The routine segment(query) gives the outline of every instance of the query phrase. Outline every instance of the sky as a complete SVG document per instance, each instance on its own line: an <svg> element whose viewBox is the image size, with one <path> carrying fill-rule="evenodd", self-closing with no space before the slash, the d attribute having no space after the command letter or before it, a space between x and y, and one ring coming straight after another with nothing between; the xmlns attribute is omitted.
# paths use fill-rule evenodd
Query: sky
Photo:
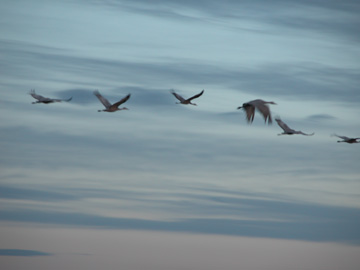
<svg viewBox="0 0 360 270"><path fill-rule="evenodd" d="M0 235L0 261L8 269L126 269L130 270L231 269L259 270L312 269L357 269L359 264L360 240L360 145L341 143L332 134L360 137L360 32L359 1L283 0L260 1L170 0L48 1L0 0L0 7ZM277 105L269 105L274 118L279 117L292 128L307 133L315 132L314 136L278 136L282 131L277 124L267 125L258 112L252 124L247 123L244 112L236 108L253 99L273 100ZM129 109L112 113L98 112L103 106L92 93L97 90L113 103L130 93L131 97L124 105ZM73 98L70 102L32 105L31 88L38 94L52 98ZM191 97L204 89L204 94L194 101L198 106L176 104L172 89L184 97Z"/></svg>

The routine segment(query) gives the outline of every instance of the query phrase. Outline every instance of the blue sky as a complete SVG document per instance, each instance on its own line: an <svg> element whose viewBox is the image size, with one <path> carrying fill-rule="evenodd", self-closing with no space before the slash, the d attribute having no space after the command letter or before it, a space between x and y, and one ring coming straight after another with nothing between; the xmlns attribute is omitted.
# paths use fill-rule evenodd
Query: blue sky
<svg viewBox="0 0 360 270"><path fill-rule="evenodd" d="M247 269L284 269L307 262L302 266L314 269L357 269L360 238L358 230L360 223L359 145L339 144L332 133L359 138L360 24L358 1L139 1L20 1L1 1L0 18L0 108L1 112L0 231L5 240L0 244L0 255L9 269L48 269L49 264L60 268L95 269L110 262L117 266L129 269L181 269L238 269L245 260ZM244 113L235 109L243 103L257 98L277 102L270 107L274 116L278 116L291 127L308 133L315 132L314 136L276 136L283 131L275 124L267 126L257 113L253 125L246 124ZM97 113L103 106L92 93L97 89L113 103L131 92L126 106L130 110L111 113ZM70 103L31 104L30 88L47 97L62 98L74 97ZM186 98L205 90L194 106L179 105L171 94L172 88ZM259 259L256 263L247 258L254 253ZM283 261L275 260L285 253L289 255ZM116 250L132 255L121 257ZM163 252L169 256L165 261L160 258ZM150 248L155 256L147 253Z"/></svg>

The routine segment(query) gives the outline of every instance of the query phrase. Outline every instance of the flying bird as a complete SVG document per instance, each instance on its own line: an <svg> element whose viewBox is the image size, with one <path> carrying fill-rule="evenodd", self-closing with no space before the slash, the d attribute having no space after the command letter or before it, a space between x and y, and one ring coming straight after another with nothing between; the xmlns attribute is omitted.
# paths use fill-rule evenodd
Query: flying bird
<svg viewBox="0 0 360 270"><path fill-rule="evenodd" d="M286 135L301 134L307 136L311 136L315 134L315 133L308 134L304 133L301 131L295 131L297 130L292 129L279 118L275 118L276 121L278 125L282 128L284 132L277 135Z"/></svg>
<svg viewBox="0 0 360 270"><path fill-rule="evenodd" d="M100 101L105 107L107 109L102 110L98 110L98 112L103 112L101 111L110 112L114 112L120 110L127 110L129 109L125 107L119 108L120 105L124 103L130 98L131 94L129 94L116 103L112 104L105 98L96 90L95 92L94 90L94 94Z"/></svg>
<svg viewBox="0 0 360 270"><path fill-rule="evenodd" d="M243 105L237 108L238 109L242 109L246 112L246 116L248 123L252 123L254 119L255 113L255 109L257 109L263 116L266 124L267 120L269 125L272 123L271 113L269 108L267 104L272 104L276 105L277 104L271 101L265 101L260 99L256 99L243 104Z"/></svg>
<svg viewBox="0 0 360 270"><path fill-rule="evenodd" d="M191 97L187 99L184 99L183 97L176 93L172 90L171 93L181 102L177 102L177 104L185 104L185 105L189 104L194 105L196 106L197 104L191 102L192 100L201 96L204 92L204 90L203 90L198 94Z"/></svg>
<svg viewBox="0 0 360 270"><path fill-rule="evenodd" d="M40 95L36 94L34 89L31 89L30 94L33 98L37 99L37 101L31 103L33 104L42 103L47 104L52 103L65 101L68 102L73 98L71 97L68 99L57 99L47 98Z"/></svg>
<svg viewBox="0 0 360 270"><path fill-rule="evenodd" d="M343 142L350 143L348 144L356 143L360 143L360 141L356 141L360 139L360 138L351 138L344 136L340 136L336 134L331 135L334 136L335 136L344 140L340 141L337 141L338 143Z"/></svg>

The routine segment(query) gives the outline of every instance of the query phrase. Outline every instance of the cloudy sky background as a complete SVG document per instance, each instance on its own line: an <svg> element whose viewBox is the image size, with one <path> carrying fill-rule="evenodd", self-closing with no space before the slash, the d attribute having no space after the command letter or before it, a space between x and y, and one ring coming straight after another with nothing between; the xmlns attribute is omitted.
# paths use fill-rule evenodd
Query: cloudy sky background
<svg viewBox="0 0 360 270"><path fill-rule="evenodd" d="M0 5L0 111L1 160L0 181L0 203L1 261L10 269L97 269L115 266L128 269L357 269L360 240L360 190L359 145L339 144L332 133L359 138L360 68L360 4L356 1L146 1L2 1ZM252 126L246 123L244 113L235 109L243 103L256 98L277 102L270 109L292 128L316 134L312 136L276 136L283 131L275 123L268 127L258 113ZM97 113L103 106L92 93L96 88L113 103L131 92L131 98L125 105L130 110L113 113ZM31 105L30 88L47 97L62 98L74 97L70 103ZM187 98L205 89L204 95L195 101L199 106L179 106L170 92L171 88Z"/></svg>

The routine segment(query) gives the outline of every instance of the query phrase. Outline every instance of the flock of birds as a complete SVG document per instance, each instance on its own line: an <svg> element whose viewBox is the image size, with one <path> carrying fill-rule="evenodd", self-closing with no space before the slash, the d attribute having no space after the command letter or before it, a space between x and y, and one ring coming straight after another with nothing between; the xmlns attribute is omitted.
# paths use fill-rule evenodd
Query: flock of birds
<svg viewBox="0 0 360 270"><path fill-rule="evenodd" d="M276 105L276 103L269 101L265 101L260 99L256 99L242 104L241 106L236 109L242 109L246 114L246 118L248 123L252 123L254 119L256 109L264 117L265 123L272 124L272 119L270 109L267 104L272 104ZM93 93L106 108L102 110L98 110L98 112L113 112L123 110L129 110L125 107L120 108L119 106L124 103L130 98L131 94L127 95L117 102L112 104L103 96L97 90ZM279 118L275 118L276 122L283 131L284 132L277 135L290 135L299 134L307 136L311 136L315 134L315 133L308 134L301 131L298 131L291 128ZM72 96L68 99L56 99L44 97L40 95L36 94L34 88L30 92L31 96L37 100L31 104L43 103L46 104L65 101L68 102L72 100ZM204 93L204 89L198 94L186 99L172 90L171 92L179 102L176 104L192 105L196 106L198 104L192 102L192 100L200 97ZM354 143L360 143L360 138L351 138L334 134L331 136L335 136L343 140L336 141L339 142L343 142L351 144Z"/></svg>

